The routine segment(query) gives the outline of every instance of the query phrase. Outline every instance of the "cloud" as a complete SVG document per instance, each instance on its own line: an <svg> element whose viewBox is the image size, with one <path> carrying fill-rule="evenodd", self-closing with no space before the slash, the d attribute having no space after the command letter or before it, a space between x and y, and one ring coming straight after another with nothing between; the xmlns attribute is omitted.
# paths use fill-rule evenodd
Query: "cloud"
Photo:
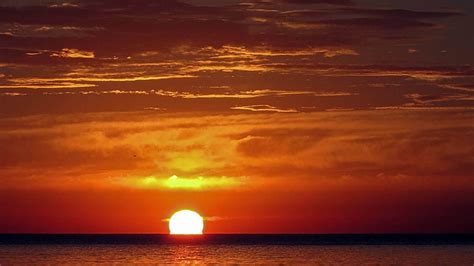
<svg viewBox="0 0 474 266"><path fill-rule="evenodd" d="M251 105L247 106L235 106L230 109L236 110L240 110L258 112L268 112L287 113L294 113L299 112L295 109L287 109L279 108L269 105Z"/></svg>
<svg viewBox="0 0 474 266"><path fill-rule="evenodd" d="M246 58L267 57L297 57L317 55L321 54L325 57L332 57L344 55L350 55L355 56L360 54L355 51L347 48L334 47L322 48L313 48L297 50L298 49L288 50L272 50L267 47L257 47L250 49L244 47L230 46L224 46L216 50L210 46L200 51L203 52L211 52L215 53L216 57L220 59L227 58Z"/></svg>
<svg viewBox="0 0 474 266"><path fill-rule="evenodd" d="M200 94L188 92L166 91L162 90L152 91L153 94L165 96L176 97L187 99L207 99L230 98L237 98L241 99L262 97L275 96L298 95L312 95L316 93L309 91L292 91L263 89L261 90L253 90L236 92L218 93L213 93L209 94L203 93Z"/></svg>
<svg viewBox="0 0 474 266"><path fill-rule="evenodd" d="M189 92L166 91L164 90L152 90L150 94L165 96L175 97L187 99L211 99L230 98L245 99L263 97L278 97L296 95L308 95L320 97L328 97L347 96L356 95L356 94L345 92L315 92L309 91L287 90L280 90L262 89L257 90L253 90L234 92L230 91L225 93L200 93L200 94Z"/></svg>
<svg viewBox="0 0 474 266"><path fill-rule="evenodd" d="M437 86L452 90L462 91L469 92L474 92L474 84L441 84Z"/></svg>
<svg viewBox="0 0 474 266"><path fill-rule="evenodd" d="M187 74L179 75L168 74L166 75L135 76L111 77L97 77L85 75L81 77L56 77L46 78L12 78L7 80L12 84L0 85L0 88L29 88L36 89L73 88L79 88L96 87L96 84L88 84L74 83L77 82L127 82L142 81L159 80L170 79L191 78L196 76ZM113 90L108 93L120 94L121 90Z"/></svg>
<svg viewBox="0 0 474 266"><path fill-rule="evenodd" d="M49 5L49 7L54 8L76 8L81 7L77 4L68 2L62 2L64 3L57 4L53 4Z"/></svg>
<svg viewBox="0 0 474 266"><path fill-rule="evenodd" d="M254 2L266 4L271 3L281 3L296 4L305 5L320 4L341 5L354 5L354 2L351 0L259 0L254 1Z"/></svg>
<svg viewBox="0 0 474 266"><path fill-rule="evenodd" d="M166 108L154 107L145 107L144 110L155 111L166 111Z"/></svg>
<svg viewBox="0 0 474 266"><path fill-rule="evenodd" d="M451 95L447 94L437 95L424 95L416 93L412 93L414 94L408 94L404 96L409 99L413 102L405 104L405 106L431 106L437 103L449 102L466 101L474 101L474 95L464 94L459 94Z"/></svg>
<svg viewBox="0 0 474 266"><path fill-rule="evenodd" d="M375 110L416 110L420 111L425 110L430 110L437 111L435 110L456 111L465 111L474 110L474 107L468 106L436 106L418 105L408 104L404 106L383 106L372 108Z"/></svg>
<svg viewBox="0 0 474 266"><path fill-rule="evenodd" d="M410 180L440 178L452 182L470 176L474 154L469 144L473 134L471 110L458 108L407 108L403 110L354 111L303 113L281 113L277 115L263 112L252 113L203 115L199 113L116 112L61 115L41 115L0 119L0 141L4 143L0 163L0 183L2 187L13 187L22 189L45 188L67 189L74 188L96 188L118 189L122 186L139 189L185 190L190 189L217 190L231 187L236 190L253 189L284 184L299 189L309 188L323 181L336 182L342 178L360 179L362 183L377 180L380 173L387 177L403 174ZM287 182L291 176L291 185Z"/></svg>
<svg viewBox="0 0 474 266"><path fill-rule="evenodd" d="M97 85L92 84L88 84L68 82L49 82L46 80L40 81L36 80L32 81L28 79L24 80L13 80L13 84L4 85L0 85L1 90L2 89L56 89L79 88L85 88L94 87Z"/></svg>
<svg viewBox="0 0 474 266"><path fill-rule="evenodd" d="M63 48L60 52L52 53L51 56L53 57L72 58L86 58L90 59L91 58L95 58L95 56L94 52L85 51L77 50L79 49L67 48Z"/></svg>
<svg viewBox="0 0 474 266"><path fill-rule="evenodd" d="M401 19L397 19L373 18L352 18L348 19L339 19L325 20L321 20L314 22L314 24L321 25L341 26L348 27L352 27L373 28L378 29L376 28L389 29L402 29L424 27L434 27L435 24L414 20Z"/></svg>
<svg viewBox="0 0 474 266"><path fill-rule="evenodd" d="M303 95L308 97L302 104L292 104L286 108L298 110L298 105L321 106L321 110L337 107L355 107L330 100L332 106L308 101L326 91L345 92L351 90L342 82L347 78L365 80L390 77L392 82L400 82L408 77L431 82L444 80L472 77L472 70L469 66L447 59L432 65L429 44L455 27L463 17L459 11L414 10L394 8L381 9L373 5L360 6L352 1L338 0L310 1L247 1L236 4L169 1L159 2L147 0L118 2L100 0L75 2L30 2L5 4L0 7L0 30L1 54L0 61L9 64L1 72L9 74L0 80L0 89L50 89L95 88L94 91L140 91L163 90L164 96L180 99L248 99L250 102L232 102L231 106L271 105L280 106L276 98ZM412 46L424 53L417 53L417 63L413 62L407 53ZM213 82L230 86L230 90L210 91ZM272 101L250 101L250 99L272 97ZM373 97L376 106L387 97ZM136 110L154 105L144 101ZM369 99L357 91L349 91L361 98ZM386 46L403 48L387 52ZM405 91L397 94L400 102ZM379 62L377 58L385 58L388 62ZM257 92L258 88L272 90ZM64 91L62 95L74 95ZM285 91L295 91L289 95Z"/></svg>
<svg viewBox="0 0 474 266"><path fill-rule="evenodd" d="M163 90L87 90L65 91L53 91L55 92L47 91L41 93L44 95L140 95L161 96L186 99L248 99L264 97L275 97L294 96L305 95L319 97L337 97L358 95L358 93L342 92L319 92L309 91L287 90L279 90L263 89L243 91L228 90L227 92L215 93L196 93L185 91L175 91ZM41 88L57 88L46 85L42 84ZM71 88L74 88L74 85L80 86L82 84L71 84ZM68 84L64 83L60 86L65 86L66 89ZM16 86L4 87L5 88L16 88ZM22 93L22 95L30 95L26 93ZM33 86L31 87L35 88L37 87ZM30 94L35 94L34 92Z"/></svg>
<svg viewBox="0 0 474 266"><path fill-rule="evenodd" d="M292 65L280 64L272 65L269 71L279 71L277 70L272 70L271 68L281 69L281 71L291 72L298 71L326 76L347 76L349 75L355 77L410 77L422 80L435 81L445 79L461 78L464 77L468 78L474 76L474 71L472 67L467 65L465 66L422 66L382 65L369 65L357 64L341 65L313 63L309 63L305 64Z"/></svg>
<svg viewBox="0 0 474 266"><path fill-rule="evenodd" d="M383 39L388 34L383 30L410 29L435 26L431 23L419 20L427 18L434 19L458 15L454 12L433 12L405 10L399 9L339 8L355 4L348 0L286 1L251 1L249 5L221 5L204 7L176 1L167 1L158 3L153 1L143 1L139 4L129 1L114 4L109 1L86 1L77 6L57 4L53 6L41 5L14 7L1 7L0 12L0 23L45 29L43 36L3 36L2 42L9 47L14 47L59 50L66 46L85 51L93 51L97 54L112 56L128 56L132 54L145 54L149 51L167 52L171 48L185 44L195 48L233 46L250 48L266 45L269 51L273 49L301 50L312 46L316 50L339 51L346 55L355 55L352 46L377 36ZM326 26L318 31L303 31L296 29L281 32L281 26L286 26L290 29L294 26L311 29L314 25ZM366 28L383 29L374 33L361 30ZM336 5L331 7L312 5L321 3ZM304 5L303 11L295 10L295 5ZM70 36L60 36L59 32L71 34ZM353 18L340 18L354 15L361 16ZM323 16L331 19L317 19ZM48 37L46 30L49 34L58 33ZM327 55L340 54L328 52ZM60 31L64 28L71 31ZM218 37L214 39L214 31ZM397 38L391 34L390 38Z"/></svg>
<svg viewBox="0 0 474 266"><path fill-rule="evenodd" d="M349 8L342 8L340 9L346 12L363 15L369 15L383 17L392 17L398 19L428 19L450 17L463 15L459 12L447 11L418 11L402 9L376 9L378 8L371 9L367 9L351 7Z"/></svg>
<svg viewBox="0 0 474 266"><path fill-rule="evenodd" d="M311 149L311 147L329 136L330 130L314 128L302 128L294 130L281 128L266 130L265 129L248 131L234 136L239 140L238 145L236 150L240 153L251 158L263 158L269 156L285 156L286 153L295 156Z"/></svg>
<svg viewBox="0 0 474 266"><path fill-rule="evenodd" d="M20 96L24 96L28 95L26 93L10 92L0 92L0 96L14 96L12 97Z"/></svg>
<svg viewBox="0 0 474 266"><path fill-rule="evenodd" d="M227 177L205 177L185 178L181 178L175 175L171 176L171 177L162 179L152 176L141 178L130 178L120 179L119 183L126 186L139 189L158 189L181 190L201 190L224 189L234 188L235 187L241 185L241 181L239 179Z"/></svg>
<svg viewBox="0 0 474 266"><path fill-rule="evenodd" d="M39 25L33 24L33 25L13 23L5 23L0 25L0 32L5 35L23 38L73 38L77 39L86 38L91 36L96 32L104 30L103 28L97 27L85 28L73 26L51 25Z"/></svg>

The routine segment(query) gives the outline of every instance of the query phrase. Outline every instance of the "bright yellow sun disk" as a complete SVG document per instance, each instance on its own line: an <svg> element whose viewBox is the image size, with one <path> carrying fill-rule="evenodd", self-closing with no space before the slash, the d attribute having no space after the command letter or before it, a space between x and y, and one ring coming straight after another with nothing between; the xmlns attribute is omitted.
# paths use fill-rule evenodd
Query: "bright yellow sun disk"
<svg viewBox="0 0 474 266"><path fill-rule="evenodd" d="M197 213L193 211L189 210L182 210L177 212L172 215L169 221L169 226L170 234L175 235L199 235L203 234L204 222L202 217Z"/></svg>

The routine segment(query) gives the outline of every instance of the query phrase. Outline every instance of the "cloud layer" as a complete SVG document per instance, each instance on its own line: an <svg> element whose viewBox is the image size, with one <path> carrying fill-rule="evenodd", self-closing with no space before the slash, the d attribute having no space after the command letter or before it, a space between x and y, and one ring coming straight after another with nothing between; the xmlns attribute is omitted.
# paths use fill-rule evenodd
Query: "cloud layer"
<svg viewBox="0 0 474 266"><path fill-rule="evenodd" d="M177 209L192 208L209 217L226 217L210 221L212 232L297 233L384 232L474 232L472 209L474 151L472 147L474 98L473 39L466 35L469 25L474 25L473 3L468 1L434 1L316 0L125 0L74 0L9 0L0 2L0 211L9 217L0 219L0 232L99 232L122 233L167 232L163 220Z"/></svg>
<svg viewBox="0 0 474 266"><path fill-rule="evenodd" d="M469 42L458 31L474 17L464 6L439 7L434 5L421 9L403 8L404 2L397 5L360 4L356 1L174 1L127 1L118 3L111 1L25 1L20 4L6 1L0 8L0 77L1 101L0 112L7 115L57 112L137 110L153 107L174 111L184 111L209 109L225 111L247 106L274 106L275 110L318 111L337 109L403 108L417 103L405 95L416 94L447 99L429 102L432 107L472 107L472 91L452 90L453 86L464 87L473 83L472 51L455 44ZM131 96L142 90L147 97ZM110 91L131 91L128 96ZM334 93L333 97L322 99L318 96ZM38 102L36 108L28 107L30 102ZM106 100L95 95L107 94ZM13 99L4 96L26 96ZM131 101L126 98L139 97Z"/></svg>

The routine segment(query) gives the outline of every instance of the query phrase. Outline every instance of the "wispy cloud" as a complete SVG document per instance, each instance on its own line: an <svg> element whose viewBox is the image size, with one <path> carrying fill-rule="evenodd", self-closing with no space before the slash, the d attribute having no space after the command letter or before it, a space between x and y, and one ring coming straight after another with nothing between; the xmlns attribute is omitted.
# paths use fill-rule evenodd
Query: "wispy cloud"
<svg viewBox="0 0 474 266"><path fill-rule="evenodd" d="M246 106L235 106L230 108L234 110L239 110L257 112L267 112L286 113L294 113L299 112L295 109L288 109L280 108L269 105L250 105Z"/></svg>
<svg viewBox="0 0 474 266"><path fill-rule="evenodd" d="M90 59L95 58L95 56L94 52L86 51L82 51L77 49L69 48L63 48L61 51L57 52L51 54L52 57L74 58L86 58Z"/></svg>
<svg viewBox="0 0 474 266"><path fill-rule="evenodd" d="M184 178L174 175L168 178L158 178L154 176L150 176L141 178L121 178L117 181L122 185L139 189L154 189L177 190L203 190L226 189L233 188L242 184L242 180L237 178L225 177L226 176L220 177L191 177Z"/></svg>
<svg viewBox="0 0 474 266"><path fill-rule="evenodd" d="M28 79L25 80L15 80L14 79L13 84L7 85L0 85L1 90L2 89L56 89L79 88L85 88L96 87L96 85L94 84L88 84L68 82L48 82L47 80L43 80L47 82L38 82L38 80L33 81Z"/></svg>

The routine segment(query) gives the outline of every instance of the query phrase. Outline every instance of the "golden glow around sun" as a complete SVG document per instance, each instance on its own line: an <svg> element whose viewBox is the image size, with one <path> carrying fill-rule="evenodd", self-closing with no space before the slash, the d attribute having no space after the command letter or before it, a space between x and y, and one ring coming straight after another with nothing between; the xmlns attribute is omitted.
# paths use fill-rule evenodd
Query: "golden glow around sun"
<svg viewBox="0 0 474 266"><path fill-rule="evenodd" d="M189 210L182 210L177 212L172 215L169 221L169 226L170 234L175 235L198 235L203 234L204 222L202 217L197 213L193 211Z"/></svg>

